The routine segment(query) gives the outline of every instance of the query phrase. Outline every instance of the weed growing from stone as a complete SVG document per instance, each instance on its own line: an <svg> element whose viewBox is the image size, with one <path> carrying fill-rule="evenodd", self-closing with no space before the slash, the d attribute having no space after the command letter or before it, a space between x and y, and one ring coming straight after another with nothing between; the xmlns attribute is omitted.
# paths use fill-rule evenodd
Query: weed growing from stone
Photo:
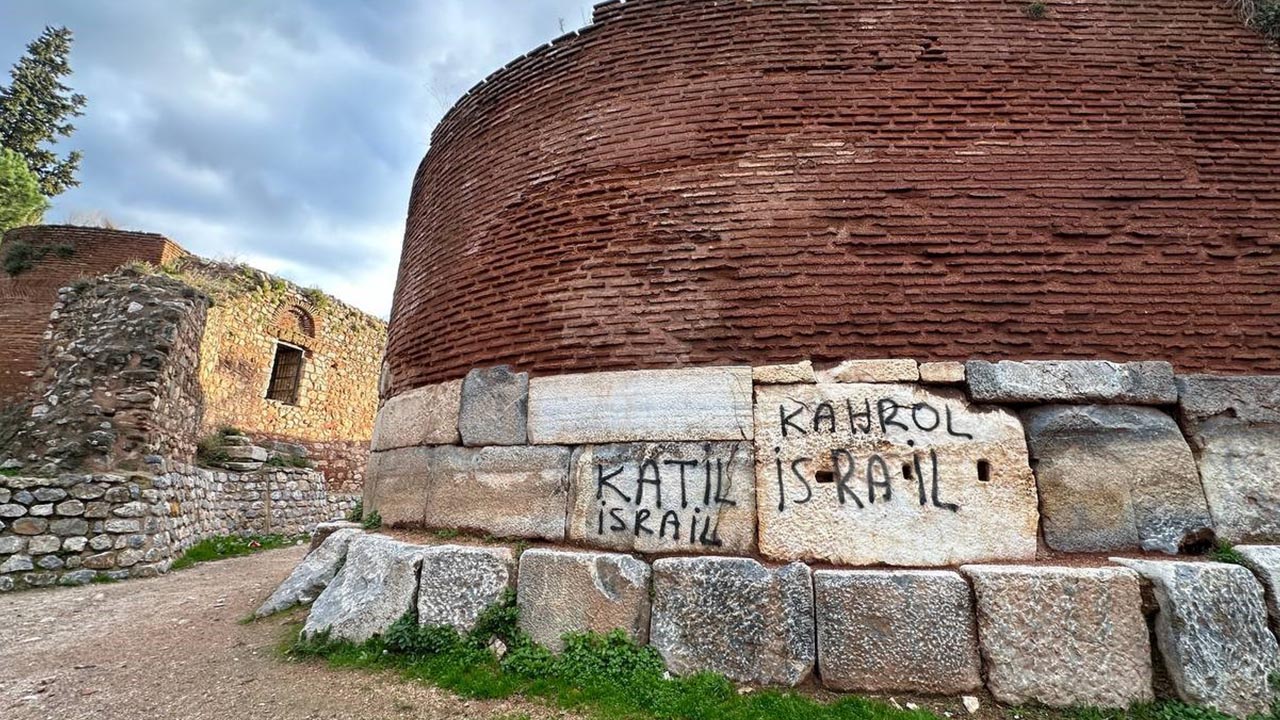
<svg viewBox="0 0 1280 720"><path fill-rule="evenodd" d="M179 570L187 568L199 563L249 555L262 551L276 549L293 545L306 539L305 535L291 536L272 534L270 535L236 536L218 536L201 541L191 547L172 563L171 570Z"/></svg>
<svg viewBox="0 0 1280 720"><path fill-rule="evenodd" d="M1209 553L1209 558L1216 562L1243 565L1243 558L1235 548L1230 543L1220 539Z"/></svg>
<svg viewBox="0 0 1280 720"><path fill-rule="evenodd" d="M362 524L365 529L374 530L381 528L382 524L382 519L378 511L374 510L366 515L363 519Z"/></svg>
<svg viewBox="0 0 1280 720"><path fill-rule="evenodd" d="M1029 18L1036 20L1043 19L1047 14L1047 5L1043 2L1030 2L1024 8L1024 15Z"/></svg>
<svg viewBox="0 0 1280 720"><path fill-rule="evenodd" d="M345 519L350 522L361 522L363 514L363 504L362 499L357 499L354 505L348 512Z"/></svg>

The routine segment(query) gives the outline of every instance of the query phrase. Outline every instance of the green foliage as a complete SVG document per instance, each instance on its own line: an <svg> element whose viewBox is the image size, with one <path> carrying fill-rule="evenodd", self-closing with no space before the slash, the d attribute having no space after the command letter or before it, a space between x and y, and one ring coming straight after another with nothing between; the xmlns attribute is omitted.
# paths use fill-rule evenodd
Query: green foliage
<svg viewBox="0 0 1280 720"><path fill-rule="evenodd" d="M438 539L447 540L456 539L462 534L458 529L445 528L443 529L439 529L432 531L432 535Z"/></svg>
<svg viewBox="0 0 1280 720"><path fill-rule="evenodd" d="M31 269L36 263L43 259L51 252L64 259L74 255L74 248L68 245L42 246L34 246L22 241L12 241L4 244L4 252L3 265L6 273L12 276L17 276Z"/></svg>
<svg viewBox="0 0 1280 720"><path fill-rule="evenodd" d="M0 148L0 234L15 227L37 224L41 221L49 205L48 201L41 193L38 178L28 167L25 160L18 152L5 148Z"/></svg>
<svg viewBox="0 0 1280 720"><path fill-rule="evenodd" d="M1025 16L1031 19L1039 20L1047 16L1048 9L1046 3L1037 1L1028 3L1023 10Z"/></svg>
<svg viewBox="0 0 1280 720"><path fill-rule="evenodd" d="M22 470L18 469L0 469L0 476L7 477L17 477L22 475Z"/></svg>
<svg viewBox="0 0 1280 720"><path fill-rule="evenodd" d="M1235 548L1228 542L1224 540L1218 540L1215 546L1209 553L1209 558L1214 561L1224 563L1243 565L1243 558Z"/></svg>
<svg viewBox="0 0 1280 720"><path fill-rule="evenodd" d="M41 194L51 198L78 184L75 176L82 156L74 150L62 159L44 146L74 133L75 128L70 119L82 114L87 98L73 91L62 80L72 73L68 60L73 38L72 32L64 27L46 27L40 36L29 44L26 52L11 69L9 85L0 87L0 146L12 150L21 155L38 180Z"/></svg>
<svg viewBox="0 0 1280 720"><path fill-rule="evenodd" d="M378 511L374 510L363 517L362 524L365 529L373 530L381 528L382 524L382 519Z"/></svg>
<svg viewBox="0 0 1280 720"><path fill-rule="evenodd" d="M172 564L172 570L181 570L202 562L209 562L227 558L244 556L267 550L276 549L296 544L303 540L306 536L289 536L277 534L247 536L218 536L204 540L192 546Z"/></svg>
<svg viewBox="0 0 1280 720"><path fill-rule="evenodd" d="M1253 19L1253 23L1265 37L1275 43L1280 44L1280 0L1265 0L1258 5Z"/></svg>
<svg viewBox="0 0 1280 720"><path fill-rule="evenodd" d="M355 504L347 514L345 519L350 522L360 522L363 515L363 504L362 500L356 500Z"/></svg>
<svg viewBox="0 0 1280 720"><path fill-rule="evenodd" d="M318 312L322 312L328 309L331 305L331 301L330 297L317 287L309 287L302 290L301 293L305 300Z"/></svg>
<svg viewBox="0 0 1280 720"><path fill-rule="evenodd" d="M198 465L205 466L216 466L226 462L230 459L223 445L223 435L219 433L199 438L196 448L196 460Z"/></svg>
<svg viewBox="0 0 1280 720"><path fill-rule="evenodd" d="M313 467L313 463L306 458L296 455L273 454L264 462L264 466L280 468L299 468L308 469Z"/></svg>

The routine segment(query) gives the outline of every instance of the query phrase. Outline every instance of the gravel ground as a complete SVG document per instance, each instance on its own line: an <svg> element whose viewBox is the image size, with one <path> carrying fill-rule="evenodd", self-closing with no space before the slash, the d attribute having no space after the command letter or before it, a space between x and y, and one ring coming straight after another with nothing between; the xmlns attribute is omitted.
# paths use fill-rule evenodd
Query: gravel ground
<svg viewBox="0 0 1280 720"><path fill-rule="evenodd" d="M283 719L517 718L527 715L534 720L565 717L541 705L521 700L469 701L428 685L403 681L391 673L331 670L319 663L286 662L274 654L284 621L271 619L253 624L239 624L293 568L306 552L303 546L201 565L154 579L14 593L0 595L0 717L6 720L87 718L121 720L276 718Z"/></svg>

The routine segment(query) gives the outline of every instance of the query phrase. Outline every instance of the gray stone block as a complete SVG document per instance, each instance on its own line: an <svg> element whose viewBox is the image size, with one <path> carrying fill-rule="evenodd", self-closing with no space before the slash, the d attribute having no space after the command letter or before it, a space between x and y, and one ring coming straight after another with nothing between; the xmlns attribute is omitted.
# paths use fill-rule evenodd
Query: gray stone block
<svg viewBox="0 0 1280 720"><path fill-rule="evenodd" d="M719 367L578 374L535 378L530 381L528 435L533 444L576 444L695 440L751 440L753 431L751 367Z"/></svg>
<svg viewBox="0 0 1280 720"><path fill-rule="evenodd" d="M1165 362L1141 362L1119 363L1104 361L1057 360L1041 361L1000 361L995 363L979 360L966 362L966 373L970 396L976 401L1011 403L1070 402L1095 402L1143 405L1172 405L1179 399L1171 364Z"/></svg>
<svg viewBox="0 0 1280 720"><path fill-rule="evenodd" d="M1234 547L1243 559L1243 564L1253 572L1255 576L1263 586L1273 632L1280 638L1280 546L1240 545Z"/></svg>
<svg viewBox="0 0 1280 720"><path fill-rule="evenodd" d="M1159 608L1155 621L1157 643L1174 686L1181 700L1242 718L1269 711L1274 694L1268 678L1280 668L1280 649L1268 627L1263 588L1246 567L1219 563L1141 560L1116 558L1112 560L1138 572L1151 583Z"/></svg>
<svg viewBox="0 0 1280 720"><path fill-rule="evenodd" d="M327 587L344 562L350 542L363 534L361 530L343 529L332 533L317 549L309 553L287 578L280 584L272 594L255 612L255 617L264 617L300 604L310 603Z"/></svg>
<svg viewBox="0 0 1280 720"><path fill-rule="evenodd" d="M417 602L418 622L424 626L449 626L464 634L473 629L477 619L486 609L500 601L504 592L515 585L515 560L511 549L453 545L428 547L423 555Z"/></svg>
<svg viewBox="0 0 1280 720"><path fill-rule="evenodd" d="M571 462L568 528L568 539L600 547L626 551L749 555L754 552L756 531L755 472L751 443L721 441L692 443L635 443L583 446L574 450Z"/></svg>
<svg viewBox="0 0 1280 720"><path fill-rule="evenodd" d="M530 549L520 556L518 579L518 603L520 610L520 627L536 642L554 651L563 649L562 637L567 633L592 631L603 634L620 628L639 644L647 643L650 617L649 583L651 570L646 562L621 554Z"/></svg>
<svg viewBox="0 0 1280 720"><path fill-rule="evenodd" d="M773 685L796 685L811 675L815 656L813 593L810 568L797 562L774 570L748 558L699 557L659 559L653 563L653 597L650 644L658 650L670 671L681 676L702 671L718 672L737 682Z"/></svg>
<svg viewBox="0 0 1280 720"><path fill-rule="evenodd" d="M428 527L464 528L498 536L562 540L565 536L570 450L562 447L526 447L434 448L429 492L424 509L424 520Z"/></svg>
<svg viewBox="0 0 1280 720"><path fill-rule="evenodd" d="M516 373L508 365L470 370L462 384L460 414L458 425L463 445L471 447L522 445L527 444L527 425L529 382L528 373Z"/></svg>
<svg viewBox="0 0 1280 720"><path fill-rule="evenodd" d="M462 379L415 389L387 400L379 411L375 423L371 448L376 451L427 445L445 445L459 442L458 422L460 411Z"/></svg>
<svg viewBox="0 0 1280 720"><path fill-rule="evenodd" d="M814 572L817 632L817 662L823 685L836 691L893 692L936 694L960 694L978 689L982 685L974 610L968 583L953 571L871 570L852 571L820 570Z"/></svg>
<svg viewBox="0 0 1280 720"><path fill-rule="evenodd" d="M363 535L350 541L344 566L313 603L303 630L305 636L314 636L327 630L331 638L348 640L359 643L384 632L397 620L413 609L418 585L418 571L426 548L397 541L382 535Z"/></svg>
<svg viewBox="0 0 1280 720"><path fill-rule="evenodd" d="M990 692L998 702L1015 705L1037 702L1052 707L1086 706L1120 708L1153 700L1150 647L1137 574L1118 568L1061 568L1057 567L973 565L960 568L974 586L980 642Z"/></svg>
<svg viewBox="0 0 1280 720"><path fill-rule="evenodd" d="M424 519L431 475L433 449L425 447L413 447L372 453L363 490L363 507L366 517L375 512L381 517L383 525L389 527L422 525Z"/></svg>
<svg viewBox="0 0 1280 720"><path fill-rule="evenodd" d="M1171 416L1153 408L1117 405L1051 406L1029 410L1022 414L1039 490L1044 538L1052 549L1067 552L1091 552L1139 548L1175 554L1183 547L1211 539L1213 526L1192 452Z"/></svg>

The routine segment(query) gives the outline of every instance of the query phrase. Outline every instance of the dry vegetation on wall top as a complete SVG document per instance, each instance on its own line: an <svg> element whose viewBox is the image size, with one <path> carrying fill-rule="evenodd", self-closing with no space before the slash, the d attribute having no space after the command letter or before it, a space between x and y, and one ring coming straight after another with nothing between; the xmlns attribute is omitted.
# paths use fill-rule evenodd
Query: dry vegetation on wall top
<svg viewBox="0 0 1280 720"><path fill-rule="evenodd" d="M881 0L802 3L722 3L670 0L602 4L593 25L509 64L461 99L438 127L414 185L389 350L391 394L460 376L472 367L508 364L540 374L654 367L879 357L961 360L973 357L1170 358L1182 371L1280 372L1280 339L1272 331L1280 315L1273 255L1280 240L1280 84L1275 83L1280 56L1222 0L1044 2L1043 18L1028 17L1028 2L988 0L958 3Z"/></svg>

